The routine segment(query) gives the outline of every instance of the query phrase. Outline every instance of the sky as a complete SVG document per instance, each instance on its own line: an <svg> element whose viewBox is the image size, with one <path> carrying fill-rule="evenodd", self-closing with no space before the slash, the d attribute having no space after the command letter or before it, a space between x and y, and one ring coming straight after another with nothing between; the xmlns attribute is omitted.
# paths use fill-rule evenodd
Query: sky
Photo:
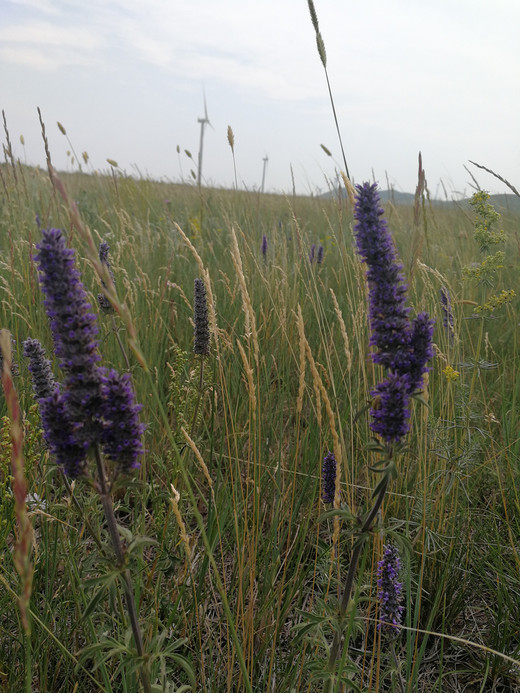
<svg viewBox="0 0 520 693"><path fill-rule="evenodd" d="M205 127L202 177L204 184L232 188L235 180L232 154L227 137L228 126L232 127L238 187L259 190L265 165L265 191L287 192L295 190L301 194L319 194L333 186L343 161L331 107L324 69L320 61L306 0L4 0L0 0L0 108L4 110L15 156L32 165L46 165L36 107L40 107L46 127L53 163L60 170L74 170L79 157L84 170L110 170L107 158L116 162L123 173L171 181L191 180L191 169L196 173L205 95L211 127ZM482 187L493 192L509 192L498 180L469 164L469 159L494 170L518 187L520 183L520 2L514 0L314 0L327 56L327 68L349 171L354 182L377 180L381 187L413 192L417 183L417 163L420 150L429 188L435 197L455 197L472 192L469 168ZM88 167L82 162L82 152L88 152Z"/></svg>

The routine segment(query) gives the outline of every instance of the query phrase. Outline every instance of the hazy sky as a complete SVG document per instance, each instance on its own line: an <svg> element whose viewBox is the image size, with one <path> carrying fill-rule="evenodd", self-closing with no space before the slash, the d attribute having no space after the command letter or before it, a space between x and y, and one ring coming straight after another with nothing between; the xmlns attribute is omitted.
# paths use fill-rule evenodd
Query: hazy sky
<svg viewBox="0 0 520 693"><path fill-rule="evenodd" d="M31 164L45 164L36 107L42 108L54 163L60 170L72 167L66 153L70 146L55 124L62 122L77 154L87 151L94 169L108 169L107 158L115 159L123 171L173 180L187 178L196 166L205 89L209 117L214 129L205 128L203 176L208 184L231 187L234 178L232 157L226 134L230 124L234 132L238 186L261 187L263 159L267 155L266 189L291 191L291 164L298 193L324 191L342 159L331 110L323 68L319 59L306 0L19 0L0 0L0 106L5 112L15 155ZM449 191L469 191L468 158L486 165L518 186L520 182L520 1L510 0L314 0L327 53L329 75L351 176L358 182L374 177L386 188L386 175L397 190L414 191L417 177L417 156L420 149L430 191L441 196L440 179ZM508 191L498 180L470 166L482 186L493 191ZM332 159L323 152L321 143L332 152ZM186 157L184 149L192 151L193 162Z"/></svg>

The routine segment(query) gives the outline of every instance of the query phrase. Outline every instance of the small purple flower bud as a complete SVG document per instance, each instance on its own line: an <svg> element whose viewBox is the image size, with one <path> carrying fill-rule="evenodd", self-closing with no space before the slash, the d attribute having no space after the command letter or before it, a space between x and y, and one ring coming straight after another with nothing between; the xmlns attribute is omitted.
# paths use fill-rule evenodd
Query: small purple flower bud
<svg viewBox="0 0 520 693"><path fill-rule="evenodd" d="M316 248L315 244L312 244L309 254L309 260L311 264L314 262L315 254L315 248Z"/></svg>
<svg viewBox="0 0 520 693"><path fill-rule="evenodd" d="M334 502L336 481L337 462L333 453L329 451L324 458L322 468L322 499L324 504L332 503Z"/></svg>
<svg viewBox="0 0 520 693"><path fill-rule="evenodd" d="M441 287L440 292L440 301L443 314L443 324L448 334L449 343L453 342L454 336L454 321L451 303L451 297L446 287Z"/></svg>
<svg viewBox="0 0 520 693"><path fill-rule="evenodd" d="M99 248L99 256L101 263L107 267L113 282L115 281L108 258L108 254L110 247L105 241L101 241ZM103 293L99 293L97 296L98 303L101 311L106 314L114 313L114 309L111 303ZM106 289L106 284L102 280L102 284Z"/></svg>
<svg viewBox="0 0 520 693"><path fill-rule="evenodd" d="M210 336L208 316L206 292L203 280L199 278L195 279L194 300L194 353L198 355L209 355Z"/></svg>
<svg viewBox="0 0 520 693"><path fill-rule="evenodd" d="M44 349L38 340L28 338L23 343L23 355L29 359L29 370L32 376L33 390L38 400L49 397L55 392L57 386L52 371L50 361L46 358Z"/></svg>
<svg viewBox="0 0 520 693"><path fill-rule="evenodd" d="M267 255L268 243L266 235L264 234L262 238L261 248L261 252L265 262L266 258L267 260Z"/></svg>
<svg viewBox="0 0 520 693"><path fill-rule="evenodd" d="M378 624L378 629L391 633L398 633L402 622L403 606L401 605L403 584L398 580L401 567L401 562L398 550L395 546L389 544L383 546L383 556L382 560L378 562L377 574L378 578L377 583L378 589L379 611L379 618L383 623Z"/></svg>

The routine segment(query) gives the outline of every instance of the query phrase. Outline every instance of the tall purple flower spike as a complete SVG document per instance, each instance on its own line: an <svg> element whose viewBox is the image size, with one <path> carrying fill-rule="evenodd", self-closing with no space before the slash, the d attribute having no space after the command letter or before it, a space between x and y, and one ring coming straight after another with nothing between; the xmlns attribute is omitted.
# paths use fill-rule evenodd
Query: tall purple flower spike
<svg viewBox="0 0 520 693"><path fill-rule="evenodd" d="M334 502L337 465L336 459L333 452L328 452L323 461L322 470L322 499L324 504L332 503Z"/></svg>
<svg viewBox="0 0 520 693"><path fill-rule="evenodd" d="M141 441L144 426L139 423L138 416L141 407L135 403L129 374L122 375L99 367L96 317L92 310L75 264L75 252L67 247L63 233L60 229L42 230L43 239L37 247L40 252L35 259L38 265L41 286L45 296L44 304L50 323L56 355L65 377L62 385L56 385L53 380L49 362L44 358L44 351L36 340L25 340L25 353L30 359L30 367L39 404L46 442L57 461L68 476L77 477L86 472L86 459L90 446L101 444L107 457L118 466L118 471L127 472L139 466L138 458L143 452Z"/></svg>
<svg viewBox="0 0 520 693"><path fill-rule="evenodd" d="M207 304L207 295L203 279L197 278L194 283L194 353L198 355L209 355L210 351L210 339L209 324Z"/></svg>
<svg viewBox="0 0 520 693"><path fill-rule="evenodd" d="M99 361L96 316L93 312L75 264L75 252L67 247L63 232L58 229L42 230L43 240L36 246L39 252L35 259L38 265L40 283L45 296L44 305L48 316L53 337L55 354L59 359L59 364L65 375L62 397L70 418L76 425L76 437L91 443L98 442L100 433L99 414L101 403L101 372L98 366Z"/></svg>
<svg viewBox="0 0 520 693"><path fill-rule="evenodd" d="M401 561L397 547L389 544L383 546L383 556L382 560L378 562L377 573L378 578L377 583L378 589L379 611L379 618L383 623L378 624L378 628L389 633L398 633L402 622L403 606L401 605L403 584L398 580L401 567Z"/></svg>
<svg viewBox="0 0 520 693"><path fill-rule="evenodd" d="M369 318L371 330L370 345L376 348L371 355L374 362L383 365L389 372L388 377L380 383L372 394L377 397L378 406L371 409L372 420L371 429L388 442L397 441L408 432L409 398L416 391L422 387L424 374L428 372L427 361L433 357L433 322L426 313L419 313L411 324L408 316L410 309L406 306L407 287L394 243L385 221L376 184L365 183L357 186L357 195L354 215L356 220L355 235L358 252L367 265L366 275L369 289Z"/></svg>
<svg viewBox="0 0 520 693"><path fill-rule="evenodd" d="M265 234L262 236L261 251L264 261L267 259L268 242L267 237Z"/></svg>

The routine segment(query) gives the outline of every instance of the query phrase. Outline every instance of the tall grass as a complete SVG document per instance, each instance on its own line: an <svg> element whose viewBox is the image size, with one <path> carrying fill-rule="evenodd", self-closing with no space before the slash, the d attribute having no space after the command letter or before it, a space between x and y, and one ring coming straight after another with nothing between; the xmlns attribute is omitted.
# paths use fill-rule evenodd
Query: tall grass
<svg viewBox="0 0 520 693"><path fill-rule="evenodd" d="M32 259L39 236L37 223L67 229L92 300L102 289L91 245L69 213L75 199L82 225L92 233L94 251L100 240L108 240L118 302L127 310L115 315L115 327L129 357L130 370L147 429L143 464L135 484L122 488L113 501L125 544L137 546L128 557L146 651L155 690L173 691L192 686L179 661L188 660L199 691L320 691L322 684L312 678L313 664L324 652L316 633L300 633L310 614L325 616L330 597L338 596L353 541L333 521L318 522L322 513L320 472L323 455L334 449L341 466L340 499L352 509L368 507L375 480L365 446L370 437L364 406L380 373L369 357L364 271L353 249L351 206L344 200L276 196L189 187L113 175L60 174L68 202L45 173L9 158L1 167L0 266L0 324L14 335L21 374L15 380L26 429L25 465L34 572L30 604L33 690L45 691L136 691L139 686L122 594L116 584L100 590L113 561L105 546L104 518L90 489L78 480L69 493L45 447L28 433L40 426L20 345L26 337L38 337L51 353L52 344ZM385 525L404 540L405 621L396 651L406 691L458 691L478 682L476 690L520 690L520 546L517 302L501 307L493 318L472 319L474 304L480 301L475 283L462 280L462 267L481 260L473 235L474 215L463 203L443 208L423 204L419 224L414 209L389 204L385 210L410 282L410 304L436 317L436 353L427 389L428 408L414 407L412 436L382 510ZM399 690L390 653L377 627L376 564L381 555L382 537L378 534L362 556L362 579L356 584L357 614L348 651L357 668L353 680L364 691ZM21 591L14 559L15 502L7 490L1 501L0 680L5 691L25 690L27 639L15 598ZM193 280L198 277L207 285L212 343L200 386L198 358L193 353ZM499 282L514 288L518 271L517 216L504 215L506 261ZM100 315L103 362L124 372L127 368L110 316ZM443 330L439 289L444 286L451 292L455 339ZM9 478L9 446L1 447L1 482ZM311 244L324 245L323 263L309 262ZM458 379L447 379L446 367L459 372ZM261 250L264 234L268 241L265 260ZM429 242L417 242L426 227ZM199 396L201 416L193 416ZM8 413L2 397L0 415Z"/></svg>

